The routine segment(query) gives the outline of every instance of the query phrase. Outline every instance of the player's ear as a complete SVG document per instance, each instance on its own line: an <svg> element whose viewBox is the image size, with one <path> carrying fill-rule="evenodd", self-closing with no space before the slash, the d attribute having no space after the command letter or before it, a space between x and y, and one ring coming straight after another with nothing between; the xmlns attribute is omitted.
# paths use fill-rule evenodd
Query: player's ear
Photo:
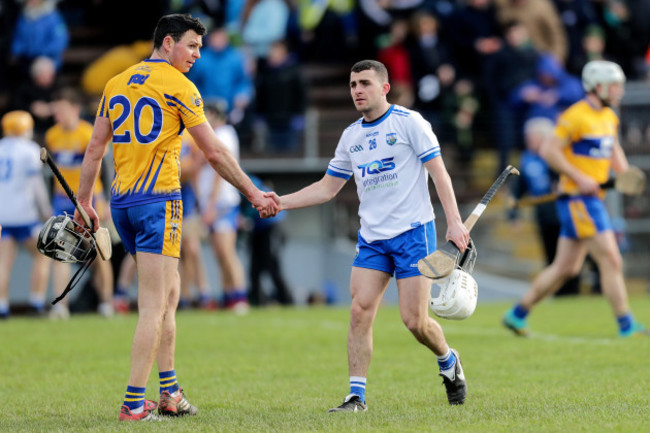
<svg viewBox="0 0 650 433"><path fill-rule="evenodd" d="M175 42L172 36L170 35L166 35L163 40L162 45L166 51L170 51L173 49Z"/></svg>
<svg viewBox="0 0 650 433"><path fill-rule="evenodd" d="M387 82L386 81L383 85L383 90L382 94L385 95L387 95L389 93L390 89L390 84Z"/></svg>

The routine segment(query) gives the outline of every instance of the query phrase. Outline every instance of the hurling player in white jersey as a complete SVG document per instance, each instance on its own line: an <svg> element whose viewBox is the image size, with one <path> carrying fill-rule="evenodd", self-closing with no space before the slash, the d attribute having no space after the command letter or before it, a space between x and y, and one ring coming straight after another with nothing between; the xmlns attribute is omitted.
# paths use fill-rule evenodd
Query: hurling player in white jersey
<svg viewBox="0 0 650 433"><path fill-rule="evenodd" d="M30 310L34 313L39 314L44 313L46 292L49 273L49 258L38 253L35 245L41 226L42 218L47 218L51 213L50 204L42 174L42 163L39 156L40 146L31 140L34 124L32 116L26 111L17 110L6 113L2 119L2 128L4 136L0 141L0 195L2 202L0 209L0 223L2 230L0 237L0 319L9 318L9 287L11 272L19 244L28 249L33 259L31 278Z"/></svg>
<svg viewBox="0 0 650 433"><path fill-rule="evenodd" d="M417 261L436 249L434 216L427 185L428 175L432 178L444 210L447 226L446 239L452 241L463 251L468 245L469 233L461 220L450 177L441 156L439 144L428 122L418 113L387 102L387 95L390 89L387 70L382 63L372 60L357 62L351 69L350 90L355 107L364 116L344 131L324 177L297 192L280 197L281 209L294 209L320 204L330 200L341 190L347 180L354 176L360 203L361 228L358 235L357 254L352 267L350 289L352 298L348 339L348 362L350 381L350 392L341 405L329 411L366 411L365 393L367 372L373 350L372 327L379 305L392 276L396 277L400 312L403 322L416 339L436 355L450 404L464 404L466 392L465 378L457 351L449 348L441 327L428 313L430 282L418 272Z"/></svg>
<svg viewBox="0 0 650 433"><path fill-rule="evenodd" d="M241 198L238 190L222 178L212 169L207 165L200 172L198 178L198 185L199 201L204 222L208 227L211 245L218 262L220 271L223 295L222 303L225 308L241 314L248 312L249 306L246 289L246 279L243 265L237 253L236 245L240 202ZM226 146L237 160L239 158L239 141L236 130L230 125L226 123L227 113L226 108L218 104L206 103L204 111L209 122L213 127L216 135Z"/></svg>

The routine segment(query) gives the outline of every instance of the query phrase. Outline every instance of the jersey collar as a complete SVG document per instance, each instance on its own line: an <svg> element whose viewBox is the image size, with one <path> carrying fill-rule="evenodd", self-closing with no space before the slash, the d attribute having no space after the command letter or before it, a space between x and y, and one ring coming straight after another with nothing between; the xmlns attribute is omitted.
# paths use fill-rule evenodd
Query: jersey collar
<svg viewBox="0 0 650 433"><path fill-rule="evenodd" d="M383 122L391 113L393 110L394 106L392 103L388 111L383 115L379 118L371 122L367 122L364 120L362 120L362 127L364 128L368 128L376 126Z"/></svg>
<svg viewBox="0 0 650 433"><path fill-rule="evenodd" d="M167 60L161 59L145 59L144 62L145 62L161 63L162 62L167 63L171 65Z"/></svg>

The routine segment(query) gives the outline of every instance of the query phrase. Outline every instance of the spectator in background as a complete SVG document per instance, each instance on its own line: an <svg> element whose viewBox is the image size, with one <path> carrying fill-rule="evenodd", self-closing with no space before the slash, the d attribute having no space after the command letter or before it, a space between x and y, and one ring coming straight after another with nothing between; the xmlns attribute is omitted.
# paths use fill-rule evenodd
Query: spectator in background
<svg viewBox="0 0 650 433"><path fill-rule="evenodd" d="M274 152L294 152L299 149L301 135L304 129L304 117L307 104L307 86L296 58L288 50L288 44L284 41L276 41L271 46L268 57L268 65L258 72L256 80L256 112L263 120L268 130L268 142Z"/></svg>
<svg viewBox="0 0 650 433"><path fill-rule="evenodd" d="M243 119L245 111L253 99L253 85L247 65L246 59L241 51L230 44L229 36L225 28L219 26L208 33L206 46L201 51L201 61L195 63L187 76L196 85L205 101L223 101L226 105L230 121L236 125Z"/></svg>
<svg viewBox="0 0 650 433"><path fill-rule="evenodd" d="M276 302L282 305L293 305L293 297L282 272L280 261L285 240L281 222L286 218L286 212L282 211L274 217L262 219L248 201L244 200L241 207L243 216L248 220L250 263L249 275L250 281L250 286L248 294L249 302L254 306L262 306L272 302ZM262 287L261 279L264 274L268 274L274 287L270 294L266 294ZM270 191L258 177L250 176L256 186L263 191Z"/></svg>
<svg viewBox="0 0 650 433"><path fill-rule="evenodd" d="M2 117L2 129L4 137L0 141L0 196L2 203L0 210L0 225L2 229L0 236L0 319L7 319L9 315L9 283L18 247L22 246L26 248L32 257L31 287L29 300L30 312L39 315L45 313L45 298L48 282L49 258L39 253L36 247L38 235L43 221L51 215L51 209L42 173L43 166L39 156L40 146L31 140L34 124L31 116L27 111L18 110L9 112Z"/></svg>
<svg viewBox="0 0 650 433"><path fill-rule="evenodd" d="M69 39L68 29L63 18L56 8L57 0L26 0L22 11L17 21L11 46L12 61L17 65L20 71L27 72L32 62L38 57L45 56L52 60L57 70L63 65L63 54L68 45Z"/></svg>
<svg viewBox="0 0 650 433"><path fill-rule="evenodd" d="M545 117L555 122L560 112L579 100L585 95L580 79L567 73L554 55L550 54L543 54L538 59L535 77L526 81L512 91L511 99L516 109L525 109L525 120L536 117Z"/></svg>
<svg viewBox="0 0 650 433"><path fill-rule="evenodd" d="M391 23L390 29L390 33L379 39L379 50L377 54L377 59L386 66L392 82L390 97L391 103L397 104L409 108L413 106L414 99L410 56L406 44L407 37L409 34L409 22L404 19L397 19Z"/></svg>
<svg viewBox="0 0 650 433"><path fill-rule="evenodd" d="M10 59L11 45L13 34L20 8L16 2L12 1L2 1L0 4L0 61L3 65L0 69L0 112L4 113L10 102L10 91L17 81L16 71L8 67Z"/></svg>
<svg viewBox="0 0 650 433"><path fill-rule="evenodd" d="M34 140L41 143L46 130L53 125L52 109L50 104L53 94L57 87L57 79L55 64L49 57L41 56L34 60L30 67L29 74L29 81L26 81L19 85L13 95L11 108L28 111L34 116Z"/></svg>
<svg viewBox="0 0 650 433"><path fill-rule="evenodd" d="M591 0L552 0L555 6L561 21L566 31L568 47L568 53L566 63L567 71L575 75L579 75L585 63L581 60L577 61L574 59L583 59L585 54L583 41L588 29L596 25L597 21L596 13Z"/></svg>
<svg viewBox="0 0 650 433"><path fill-rule="evenodd" d="M496 11L492 0L467 0L465 5L456 10L445 29L448 35L448 41L453 42L452 51L457 54L455 57L458 76L469 78L476 84L481 84L480 75L487 57L497 52L501 47L501 29L497 20Z"/></svg>
<svg viewBox="0 0 650 433"><path fill-rule="evenodd" d="M535 77L536 67L540 53L533 47L527 28L520 21L512 21L504 24L504 34L505 42L499 51L490 57L483 72L484 86L486 90L487 104L492 114L491 120L492 134L498 153L499 162L497 173L501 172L508 164L509 155L512 150L520 147L522 140L523 113L519 110L513 108L510 103L510 94L517 86Z"/></svg>
<svg viewBox="0 0 650 433"><path fill-rule="evenodd" d="M519 166L521 174L517 179L513 192L514 199L520 199L525 195L536 197L551 193L555 190L555 185L558 178L557 174L551 170L545 160L541 157L540 152L543 143L552 137L554 128L554 122L548 118L530 118L524 125L525 150L522 152ZM550 265L555 257L560 230L560 223L557 215L555 201L535 205L535 219L537 226L539 238L542 243L545 255L546 265ZM569 279L558 291L556 295L579 294L579 275ZM515 209L509 213L509 218L515 229L518 225L519 217L519 212Z"/></svg>
<svg viewBox="0 0 650 433"><path fill-rule="evenodd" d="M605 35L602 29L596 25L592 25L587 28L584 33L581 40L582 46L582 50L576 56L569 59L568 65L572 70L581 71L585 64L592 60L603 60L610 58L605 55L606 40L605 42Z"/></svg>
<svg viewBox="0 0 650 433"><path fill-rule="evenodd" d="M566 31L555 7L551 0L494 0L498 10L497 15L500 23L504 23L515 20L520 22L527 27L531 40L535 48L542 53L551 53L564 65L567 58L568 46Z"/></svg>
<svg viewBox="0 0 650 433"><path fill-rule="evenodd" d="M245 8L243 12L242 19L241 37L244 44L251 50L252 54L257 61L257 71L263 68L273 42L286 38L287 28L289 17L289 8L285 0L247 0Z"/></svg>
<svg viewBox="0 0 650 433"><path fill-rule="evenodd" d="M421 11L414 14L411 19L412 35L407 42L412 78L414 85L414 108L420 112L426 120L430 122L439 140L443 143L449 142L453 137L451 124L443 120L443 108L447 105L446 101L453 97L453 86L456 79L456 72L448 45L440 36L438 19L433 15L425 11Z"/></svg>

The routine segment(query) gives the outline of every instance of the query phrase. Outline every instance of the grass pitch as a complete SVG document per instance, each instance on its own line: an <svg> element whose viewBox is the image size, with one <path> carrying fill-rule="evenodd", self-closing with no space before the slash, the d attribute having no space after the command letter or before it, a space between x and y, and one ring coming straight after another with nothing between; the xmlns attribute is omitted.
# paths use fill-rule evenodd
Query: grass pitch
<svg viewBox="0 0 650 433"><path fill-rule="evenodd" d="M348 308L258 309L243 317L226 313L179 312L176 374L190 401L199 407L198 417L169 419L161 423L119 423L117 419L128 377L130 346L136 318L134 314L109 320L93 315L74 316L65 323L15 317L0 324L0 352L2 409L0 432L98 431L243 432L415 432L432 431L475 432L650 432L650 401L648 365L650 338L619 339L609 306L601 296L547 301L536 309L530 320L534 335L529 339L516 338L500 326L500 318L509 303L482 303L471 318L462 322L442 321L449 343L460 351L468 381L468 396L465 406L449 407L433 355L417 343L403 326L396 306L382 306L375 323L375 349L368 380L366 413L327 415L327 409L339 404L348 391L346 347ZM650 326L650 298L632 298L632 307L637 318ZM158 384L155 366L147 390L147 398L157 398Z"/></svg>

